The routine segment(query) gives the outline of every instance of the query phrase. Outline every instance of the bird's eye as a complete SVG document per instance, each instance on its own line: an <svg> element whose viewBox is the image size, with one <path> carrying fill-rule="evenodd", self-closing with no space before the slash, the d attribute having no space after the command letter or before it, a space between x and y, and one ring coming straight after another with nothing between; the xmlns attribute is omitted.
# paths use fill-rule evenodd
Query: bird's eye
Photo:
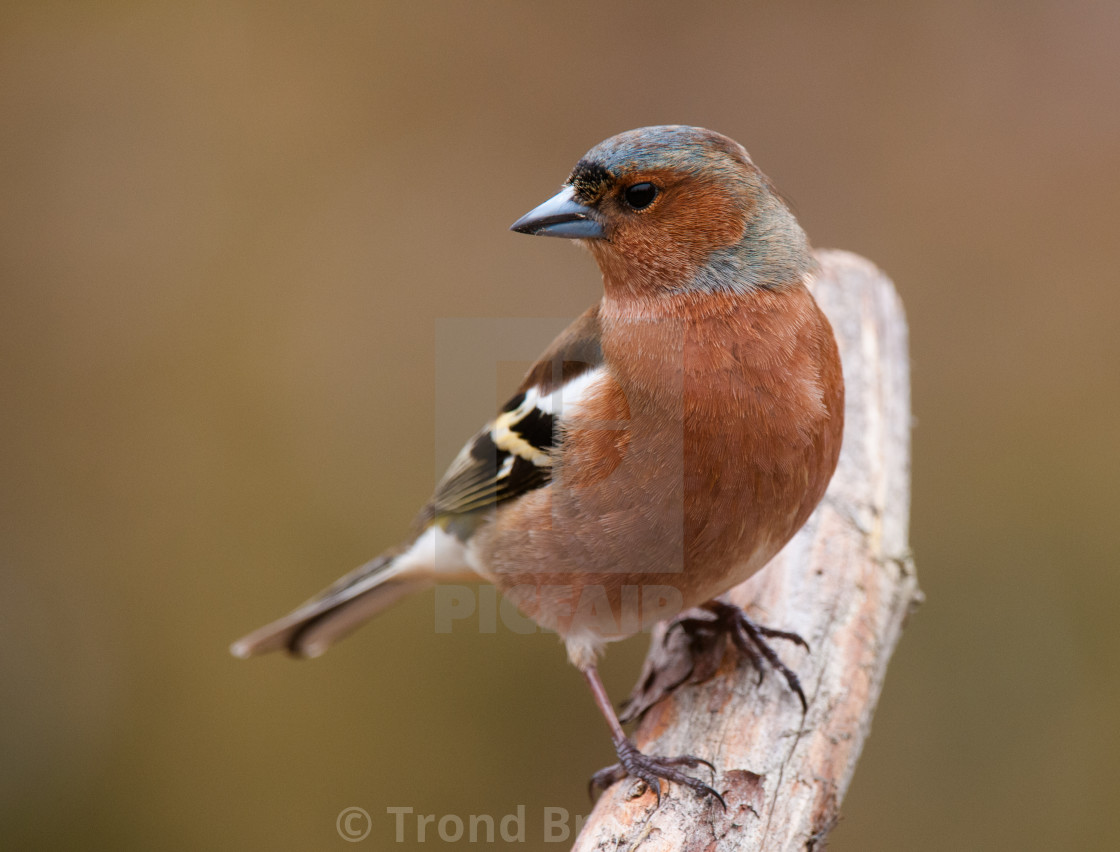
<svg viewBox="0 0 1120 852"><path fill-rule="evenodd" d="M655 199L660 191L654 184L647 182L642 182L633 185L627 188L624 193L624 197L627 204L635 210L641 210L647 208Z"/></svg>

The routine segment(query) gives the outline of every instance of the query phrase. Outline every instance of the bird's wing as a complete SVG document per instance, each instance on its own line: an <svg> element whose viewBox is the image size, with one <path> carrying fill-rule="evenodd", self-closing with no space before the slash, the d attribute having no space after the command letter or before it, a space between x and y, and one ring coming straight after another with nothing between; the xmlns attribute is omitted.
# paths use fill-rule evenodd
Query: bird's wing
<svg viewBox="0 0 1120 852"><path fill-rule="evenodd" d="M553 463L563 434L559 427L563 419L565 406L574 403L597 376L603 360L599 334L598 306L593 306L559 336L528 372L517 393L504 407L499 415L468 442L446 472L425 512L429 520L449 522L454 530L459 520L548 484L551 479Z"/></svg>
<svg viewBox="0 0 1120 852"><path fill-rule="evenodd" d="M562 333L526 376L518 393L496 418L466 445L444 476L432 500L420 518L414 538L347 575L291 613L239 640L231 649L235 655L245 657L285 648L295 655L317 656L334 642L404 596L437 581L473 573L465 542L477 521L494 505L548 484L551 478L553 461L561 441L564 406L574 403L599 374L602 362L597 307L586 312Z"/></svg>

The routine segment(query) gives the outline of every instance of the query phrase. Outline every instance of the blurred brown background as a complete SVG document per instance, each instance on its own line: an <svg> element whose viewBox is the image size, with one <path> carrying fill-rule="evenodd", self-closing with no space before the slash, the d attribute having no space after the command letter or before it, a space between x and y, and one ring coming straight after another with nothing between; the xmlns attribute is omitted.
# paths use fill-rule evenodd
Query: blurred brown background
<svg viewBox="0 0 1120 852"><path fill-rule="evenodd" d="M794 204L814 243L862 252L895 278L911 318L915 417L912 539L927 600L896 653L874 729L830 847L836 850L1113 849L1120 792L1116 623L1120 393L1120 6L1113 0L1037 3L413 3L7 3L0 18L0 845L14 849L397 849L388 805L461 816L527 810L527 848L539 847L542 806L586 812L585 778L613 757L600 719L554 636L434 632L432 595L409 601L314 663L231 659L227 642L281 613L400 535L437 477L436 325L444 317L573 317L599 296L598 271L573 245L509 234L508 223L555 191L576 159L601 138L638 125L675 122L707 125L741 141ZM609 688L621 700L644 654L640 638L608 655ZM336 814L354 805L372 814L372 835L355 848L336 835ZM486 375L466 423L480 424L511 377Z"/></svg>

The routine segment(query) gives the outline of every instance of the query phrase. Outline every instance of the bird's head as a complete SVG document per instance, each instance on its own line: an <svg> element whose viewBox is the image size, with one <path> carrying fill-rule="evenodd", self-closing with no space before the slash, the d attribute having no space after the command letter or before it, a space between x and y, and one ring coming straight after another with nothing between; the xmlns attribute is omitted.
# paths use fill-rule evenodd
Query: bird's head
<svg viewBox="0 0 1120 852"><path fill-rule="evenodd" d="M673 125L641 128L616 135L595 146L576 164L561 192L514 223L511 229L523 233L579 239L593 252L602 270L607 290L645 296L691 290L744 292L757 287L771 287L802 278L813 264L806 237L789 210L740 144L715 132L695 127Z"/></svg>

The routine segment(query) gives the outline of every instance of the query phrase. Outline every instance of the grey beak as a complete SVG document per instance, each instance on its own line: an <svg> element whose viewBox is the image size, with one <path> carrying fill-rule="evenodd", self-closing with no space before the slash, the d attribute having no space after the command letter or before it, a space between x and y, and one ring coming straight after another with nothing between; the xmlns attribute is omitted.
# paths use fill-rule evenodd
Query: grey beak
<svg viewBox="0 0 1120 852"><path fill-rule="evenodd" d="M606 235L600 223L594 219L592 209L574 200L574 192L571 186L566 186L560 192L519 219L510 227L513 231L533 235L550 236L574 239L604 239Z"/></svg>

